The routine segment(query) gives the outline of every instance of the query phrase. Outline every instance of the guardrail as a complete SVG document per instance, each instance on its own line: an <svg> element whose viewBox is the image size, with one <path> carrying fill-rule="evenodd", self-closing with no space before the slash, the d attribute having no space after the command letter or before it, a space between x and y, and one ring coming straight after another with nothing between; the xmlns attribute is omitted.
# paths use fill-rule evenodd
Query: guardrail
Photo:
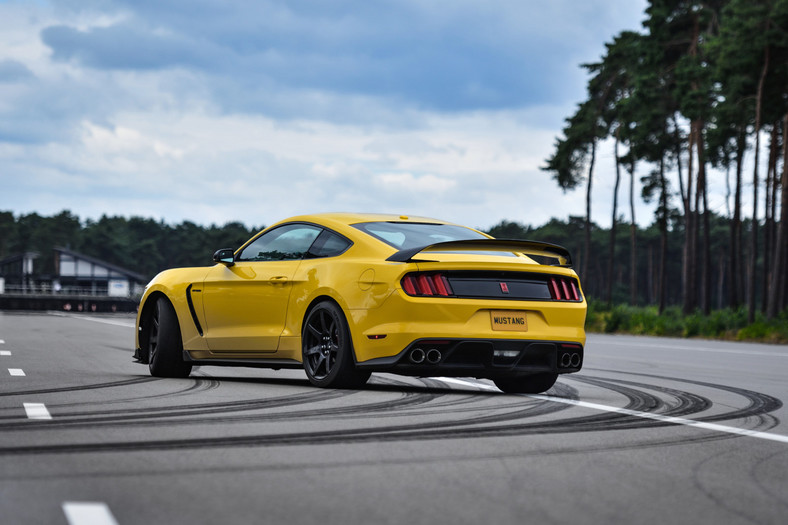
<svg viewBox="0 0 788 525"><path fill-rule="evenodd" d="M5 294L0 294L0 310L55 311L80 312L136 312L139 302L139 298L123 297L113 297L105 295L77 294L70 294L60 293L56 294L30 293L8 293L7 289Z"/></svg>
<svg viewBox="0 0 788 525"><path fill-rule="evenodd" d="M6 283L0 290L0 295L6 294L17 295L66 295L95 296L100 297L105 296L109 296L108 289L104 288L96 289L92 289L73 286L68 286L60 288L56 288L48 284L38 284L30 285L10 284ZM134 297L131 295L127 296L117 296L120 297Z"/></svg>

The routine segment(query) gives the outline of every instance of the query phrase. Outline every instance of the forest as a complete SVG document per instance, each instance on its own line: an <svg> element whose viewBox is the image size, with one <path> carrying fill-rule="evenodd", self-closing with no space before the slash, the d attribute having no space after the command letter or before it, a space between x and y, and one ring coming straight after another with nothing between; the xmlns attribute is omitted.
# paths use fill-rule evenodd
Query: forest
<svg viewBox="0 0 788 525"><path fill-rule="evenodd" d="M211 255L218 248L237 248L263 227L247 227L239 222L231 222L222 226L203 226L187 221L174 225L138 217L103 216L98 220L82 221L68 210L47 218L34 213L15 216L10 211L0 211L0 259L31 250L39 253L36 271L42 274L54 274L53 246L62 246L150 277L167 268L189 266L206 266L212 264ZM655 278L660 256L661 238L659 227L655 224L646 229L636 228L638 247L636 267L644 269L638 275L633 295L629 277L631 262L628 230L618 229L615 240L617 259L607 259L610 230L594 225L591 238L590 252L596 254L587 265L577 255L584 252L585 217L570 217L567 221L554 219L538 228L504 220L486 231L497 238L528 239L555 243L567 247L573 255L576 267L587 266L587 275L582 281L585 293L591 298L602 300L611 291L611 302L615 304L631 302L635 305L656 304L659 291ZM716 256L711 269L714 286L712 292L713 306L718 309L730 306L724 287L727 273L729 220L713 215L711 232L712 252ZM669 304L680 304L682 297L681 280L682 230L672 226L668 233L668 253L666 297ZM607 279L611 265L613 280L609 288ZM759 299L762 303L766 295L759 287ZM745 221L745 230L749 231L749 222Z"/></svg>
<svg viewBox="0 0 788 525"><path fill-rule="evenodd" d="M139 217L102 216L99 220L88 219L83 222L68 210L50 217L41 216L36 213L25 214L15 217L10 211L0 211L0 260L8 256L30 251L38 252L40 256L36 263L36 272L45 275L52 275L55 269L53 247L60 246L91 256L152 278L157 273L167 268L212 265L212 253L219 248L237 248L261 228L249 228L239 222L231 222L222 226L201 226L188 221L175 225Z"/></svg>
<svg viewBox="0 0 788 525"><path fill-rule="evenodd" d="M577 249L578 271L589 292L608 303L623 300L633 304L656 304L660 313L670 304L679 304L686 315L698 309L706 315L714 308L745 306L751 322L759 311L771 319L787 306L788 213L788 148L788 0L719 0L701 1L649 0L642 32L624 31L608 42L600 61L582 66L588 71L587 97L566 120L566 125L543 169L566 191L586 188L586 213L581 224L569 223L583 240ZM591 202L598 146L611 146L615 164L612 199L611 228L605 233L592 223ZM634 203L639 197L657 203L653 226L642 232L637 226ZM728 214L720 217L709 208L709 194L726 194ZM710 188L710 170L722 170L726 188ZM629 210L619 211L619 192L625 192Z"/></svg>
<svg viewBox="0 0 788 525"><path fill-rule="evenodd" d="M647 228L635 228L638 245L635 267L640 268L634 290L629 279L632 262L629 230L618 228L615 237L614 259L608 259L611 230L594 224L590 241L591 258L587 263L576 255L584 253L586 217L571 217L567 220L553 219L538 228L505 220L487 230L494 237L539 240L566 246L572 254L576 269L587 267L586 277L582 279L583 290L589 302L588 328L595 331L641 333L658 335L723 337L788 343L788 308L770 320L765 317L767 291L762 287L767 281L759 276L756 289L758 306L755 320L748 321L746 307L732 307L725 286L729 274L728 257L730 219L713 215L710 219L711 252L716 255L711 270L713 312L706 314L698 310L685 314L681 309L683 289L681 285L683 232L679 217L672 218L668 232L665 296L668 306L661 311L657 310L659 288L657 278L662 246L662 231L656 222ZM67 210L49 217L33 213L16 216L10 211L0 211L0 261L6 257L30 251L39 252L35 272L43 276L55 274L53 246L62 246L150 277L162 270L173 267L212 265L212 253L218 248L237 248L263 227L247 227L239 221L205 227L188 221L173 225L141 217L102 216L99 220L82 220ZM747 236L752 229L746 219L742 227ZM765 228L759 228L759 235L765 236Z"/></svg>

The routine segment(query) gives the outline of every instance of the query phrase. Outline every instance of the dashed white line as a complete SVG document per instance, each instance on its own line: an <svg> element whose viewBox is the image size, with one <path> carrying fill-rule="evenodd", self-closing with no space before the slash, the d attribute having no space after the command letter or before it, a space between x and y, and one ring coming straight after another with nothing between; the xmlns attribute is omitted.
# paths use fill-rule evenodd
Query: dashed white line
<svg viewBox="0 0 788 525"><path fill-rule="evenodd" d="M49 420L53 418L43 403L23 403L23 406L28 418L30 419L43 420Z"/></svg>
<svg viewBox="0 0 788 525"><path fill-rule="evenodd" d="M25 372L21 369L15 368L9 368L8 371L11 376L25 376Z"/></svg>
<svg viewBox="0 0 788 525"><path fill-rule="evenodd" d="M106 503L100 502L63 502L62 507L63 511L70 525L119 525Z"/></svg>
<svg viewBox="0 0 788 525"><path fill-rule="evenodd" d="M527 397L607 412L618 413L626 415L704 429L731 434L751 437L784 443L788 443L788 436L733 427L658 414L638 411L593 403L546 395L535 395L523 394ZM452 378L442 378L436 378L443 382L452 383L492 391L499 391L495 387L478 382Z"/></svg>
<svg viewBox="0 0 788 525"><path fill-rule="evenodd" d="M1 339L0 340L0 344L5 344L5 341Z"/></svg>
<svg viewBox="0 0 788 525"><path fill-rule="evenodd" d="M12 355L11 351L5 350L0 350L0 356L10 356Z"/></svg>

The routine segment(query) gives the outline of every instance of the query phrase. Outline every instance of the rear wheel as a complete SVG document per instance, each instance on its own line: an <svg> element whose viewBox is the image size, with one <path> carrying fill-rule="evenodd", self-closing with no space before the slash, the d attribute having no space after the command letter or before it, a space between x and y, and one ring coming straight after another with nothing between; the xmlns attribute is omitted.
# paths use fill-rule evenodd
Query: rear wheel
<svg viewBox="0 0 788 525"><path fill-rule="evenodd" d="M544 392L550 389L555 383L557 379L557 374L546 373L537 374L524 376L501 378L494 379L494 382L499 389L506 393L525 393L536 394Z"/></svg>
<svg viewBox="0 0 788 525"><path fill-rule="evenodd" d="M148 356L150 374L157 377L188 377L193 366L184 362L182 355L183 351L180 330L176 314L173 307L167 299L159 297L156 302L149 318Z"/></svg>
<svg viewBox="0 0 788 525"><path fill-rule="evenodd" d="M315 386L335 388L354 388L362 386L368 380L370 373L357 370L355 366L351 338L347 323L341 310L334 302L324 301L315 306L307 316L302 329L302 355L304 368L310 382Z"/></svg>

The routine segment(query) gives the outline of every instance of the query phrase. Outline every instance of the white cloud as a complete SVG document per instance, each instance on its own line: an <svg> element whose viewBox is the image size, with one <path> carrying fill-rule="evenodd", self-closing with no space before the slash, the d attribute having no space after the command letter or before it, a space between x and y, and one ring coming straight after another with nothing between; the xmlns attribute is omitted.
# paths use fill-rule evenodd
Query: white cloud
<svg viewBox="0 0 788 525"><path fill-rule="evenodd" d="M259 226L293 214L317 211L374 211L430 215L485 228L505 219L535 224L586 212L583 189L564 194L541 168L566 117L584 91L584 76L577 63L595 59L615 32L637 28L646 2L625 0L576 3L569 0L534 5L513 0L486 4L472 1L355 3L296 4L272 0L239 5L216 2L130 2L98 0L47 4L0 4L0 59L15 76L15 84L0 84L0 210L52 214L66 208L86 219L103 214L138 215L175 222L220 223L236 220ZM594 195L594 221L609 223L610 155L601 150ZM129 45L100 46L116 37ZM639 220L648 223L652 213L644 207Z"/></svg>

